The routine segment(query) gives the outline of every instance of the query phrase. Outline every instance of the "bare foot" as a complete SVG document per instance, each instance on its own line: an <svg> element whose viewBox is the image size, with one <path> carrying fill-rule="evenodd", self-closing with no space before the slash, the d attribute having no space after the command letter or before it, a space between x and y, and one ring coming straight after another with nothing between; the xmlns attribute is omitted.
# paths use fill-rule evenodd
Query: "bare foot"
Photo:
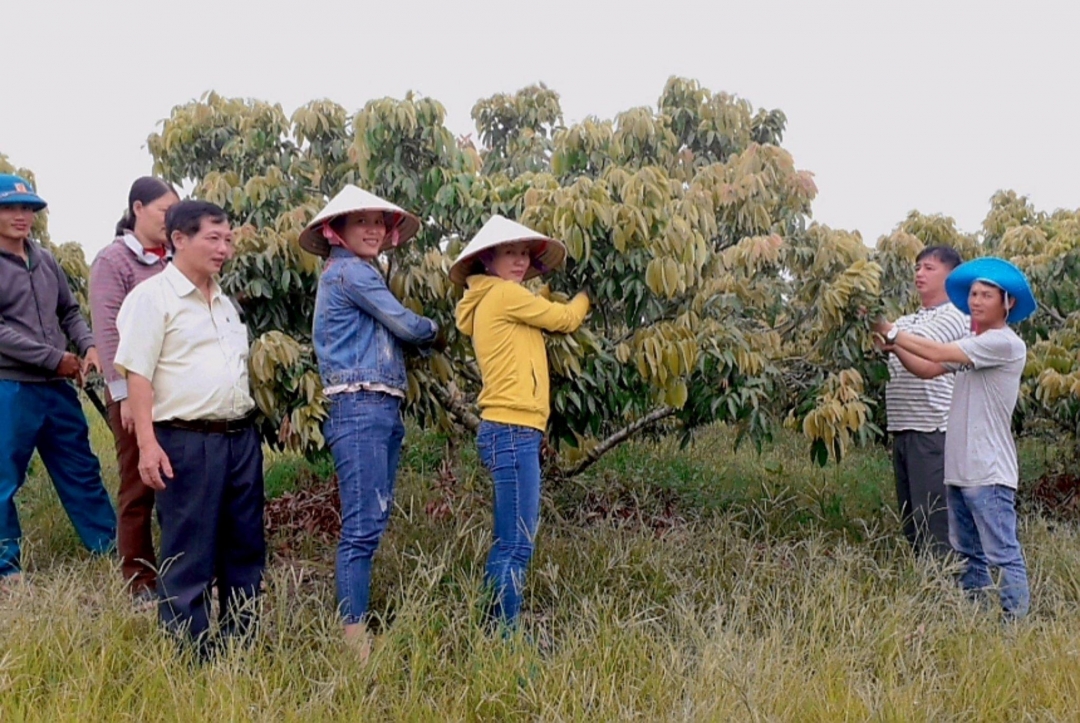
<svg viewBox="0 0 1080 723"><path fill-rule="evenodd" d="M361 663L366 663L370 657L372 648L372 635L367 631L365 623L357 623L344 625L344 638L347 645L355 650L359 658Z"/></svg>
<svg viewBox="0 0 1080 723"><path fill-rule="evenodd" d="M22 574L17 572L1 577L0 578L0 591L5 591L12 590L22 584L24 580Z"/></svg>

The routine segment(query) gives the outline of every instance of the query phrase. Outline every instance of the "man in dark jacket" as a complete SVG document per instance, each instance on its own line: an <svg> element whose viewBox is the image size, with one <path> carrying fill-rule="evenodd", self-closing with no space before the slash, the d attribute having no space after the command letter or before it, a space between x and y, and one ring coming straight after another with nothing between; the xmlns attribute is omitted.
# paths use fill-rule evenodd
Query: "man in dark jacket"
<svg viewBox="0 0 1080 723"><path fill-rule="evenodd" d="M102 481L99 463L90 447L88 426L72 380L80 382L91 369L101 370L90 331L67 284L67 278L52 255L29 238L35 214L47 206L23 177L0 173L0 411L0 581L17 580L20 574L20 526L13 497L24 482L27 468L35 447L48 471L62 503L83 543L93 552L104 553L113 549L116 529L115 514ZM84 358L67 350L70 341Z"/></svg>

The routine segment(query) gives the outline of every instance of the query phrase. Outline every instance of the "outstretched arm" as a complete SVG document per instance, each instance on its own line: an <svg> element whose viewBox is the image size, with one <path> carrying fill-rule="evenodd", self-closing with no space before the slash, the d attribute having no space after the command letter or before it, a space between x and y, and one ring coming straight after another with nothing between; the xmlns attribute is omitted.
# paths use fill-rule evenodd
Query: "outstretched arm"
<svg viewBox="0 0 1080 723"><path fill-rule="evenodd" d="M905 367L914 374L926 378L922 372L929 373L937 370L919 363L912 358L938 365L949 364L971 365L971 360L957 342L940 342L906 331L898 331L893 342L887 343L887 336L896 326L882 318L874 324L873 330L886 350L906 352L908 360L906 363L904 356L898 355ZM908 362L913 362L916 368L912 368ZM941 371L930 376L936 376L945 371Z"/></svg>
<svg viewBox="0 0 1080 723"><path fill-rule="evenodd" d="M947 368L939 363L929 361L895 345L885 346L883 350L893 353L907 370L917 377L924 379L931 379L950 372Z"/></svg>
<svg viewBox="0 0 1080 723"><path fill-rule="evenodd" d="M588 296L582 292L565 304L550 301L534 294L520 284L506 284L503 299L507 316L515 321L548 331L568 333L576 331L581 325L590 307Z"/></svg>
<svg viewBox="0 0 1080 723"><path fill-rule="evenodd" d="M367 263L352 265L348 273L340 277L344 290L350 300L360 308L382 324L401 341L422 348L430 346L435 340L438 328L435 322L408 309L394 296L379 273Z"/></svg>
<svg viewBox="0 0 1080 723"><path fill-rule="evenodd" d="M964 365L970 365L971 361L960 345L954 342L942 343L901 330L896 337L893 346L923 360L939 365L950 363Z"/></svg>

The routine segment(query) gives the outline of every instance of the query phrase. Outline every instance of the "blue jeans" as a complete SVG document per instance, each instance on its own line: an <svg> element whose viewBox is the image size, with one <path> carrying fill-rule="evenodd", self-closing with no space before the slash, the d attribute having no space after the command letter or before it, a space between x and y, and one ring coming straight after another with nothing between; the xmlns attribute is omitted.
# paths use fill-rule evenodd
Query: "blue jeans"
<svg viewBox="0 0 1080 723"><path fill-rule="evenodd" d="M1011 618L1021 618L1029 611L1030 595L1026 566L1016 532L1015 490L1001 485L962 487L947 485L947 499L949 518L950 544L967 561L960 580L963 590L974 591L994 586L989 570L990 564L1001 569L1000 599L1002 608Z"/></svg>
<svg viewBox="0 0 1080 723"><path fill-rule="evenodd" d="M336 588L338 605L345 624L355 624L363 621L368 609L372 560L388 522L392 508L395 479L404 432L399 399L385 393L363 391L331 396L329 416L324 426L324 435L333 455L338 476L342 516L342 529L336 557Z"/></svg>
<svg viewBox="0 0 1080 723"><path fill-rule="evenodd" d="M13 497L23 484L31 457L36 448L53 482L61 503L85 546L94 553L107 553L113 549L116 535L116 516L102 481L99 463L89 445L89 430L75 388L66 381L28 383L0 380L0 577L19 572L21 529Z"/></svg>
<svg viewBox="0 0 1080 723"><path fill-rule="evenodd" d="M480 459L493 477L494 503L493 545L486 564L485 581L495 594L492 612L494 618L510 626L515 625L520 611L526 571L533 553L539 518L541 472L540 465L540 447L543 433L533 428L483 421L480 427L477 440Z"/></svg>

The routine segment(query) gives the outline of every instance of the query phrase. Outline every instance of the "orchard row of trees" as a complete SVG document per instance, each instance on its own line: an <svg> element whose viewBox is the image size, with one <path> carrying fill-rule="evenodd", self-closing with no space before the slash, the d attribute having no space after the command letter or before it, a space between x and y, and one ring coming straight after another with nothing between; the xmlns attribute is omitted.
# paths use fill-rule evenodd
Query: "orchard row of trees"
<svg viewBox="0 0 1080 723"><path fill-rule="evenodd" d="M450 334L447 352L411 362L407 412L422 424L475 430L479 374L468 342L453 330L453 309L460 293L447 281L448 264L491 213L500 213L567 242L571 259L543 291L557 298L584 287L596 301L589 321L577 334L549 338L553 388L552 436L562 474L576 474L632 434L649 431L690 435L700 426L721 420L737 427L741 439L761 445L783 424L804 431L815 459L823 463L880 436L885 363L873 350L868 321L880 310L894 316L916 305L911 282L914 257L924 245L947 243L969 258L990 253L1011 259L1030 275L1041 309L1021 330L1031 349L1017 422L1022 428L1047 427L1076 436L1080 426L1080 211L1041 212L1014 192L997 193L979 234L962 233L950 218L913 212L871 249L858 234L812 223L813 179L782 146L786 118L780 110L755 109L745 99L709 91L690 79L671 78L654 107L631 108L611 118L565 125L557 93L542 84L480 100L473 109L479 144L448 131L442 104L417 94L369 101L355 116L331 101L315 101L287 116L279 104L209 95L176 108L149 141L156 174L226 208L238 228L238 252L222 283L242 303L255 336L251 373L269 442L313 455L323 447L320 424L327 413L309 341L319 261L298 248L298 233L332 194L353 182L415 212L426 222L416 240L385 260L391 288L406 305L437 320ZM76 244L57 249L78 291L85 297L86 262Z"/></svg>

